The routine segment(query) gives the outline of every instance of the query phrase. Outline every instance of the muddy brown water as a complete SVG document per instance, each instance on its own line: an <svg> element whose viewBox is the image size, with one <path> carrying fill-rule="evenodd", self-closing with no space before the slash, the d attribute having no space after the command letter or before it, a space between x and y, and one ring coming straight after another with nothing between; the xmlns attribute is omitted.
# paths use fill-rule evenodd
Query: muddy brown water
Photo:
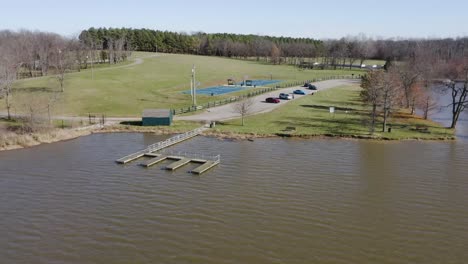
<svg viewBox="0 0 468 264"><path fill-rule="evenodd" d="M258 139L254 141L230 141L199 137L170 148L174 150L222 154L222 164L199 177L186 172L195 166L188 165L175 172L162 171L163 164L147 169L133 163L124 166L116 164L114 160L166 137L146 134L118 133L92 135L71 141L0 153L0 263L468 263L468 142L409 142L387 143L363 141L331 140Z"/></svg>

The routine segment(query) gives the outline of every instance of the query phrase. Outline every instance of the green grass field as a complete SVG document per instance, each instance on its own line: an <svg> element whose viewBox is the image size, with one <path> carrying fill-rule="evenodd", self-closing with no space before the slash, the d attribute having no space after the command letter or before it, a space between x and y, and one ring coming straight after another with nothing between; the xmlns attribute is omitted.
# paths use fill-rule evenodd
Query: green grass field
<svg viewBox="0 0 468 264"><path fill-rule="evenodd" d="M285 127L295 127L296 131L292 135L299 136L321 136L319 135L354 137L371 137L368 124L370 113L369 108L361 103L359 96L361 88L357 86L345 86L319 92L315 95L309 95L290 102L271 112L247 117L245 121L245 126L241 126L241 120L233 120L218 125L216 129L220 132L249 133L261 135L286 134ZM376 127L376 131L372 137L383 139L433 139L452 138L454 131L443 127L436 123L403 113L394 113L388 122L392 128L392 133L382 133L381 118ZM329 106L335 106L335 115L329 112Z"/></svg>
<svg viewBox="0 0 468 264"><path fill-rule="evenodd" d="M252 79L269 79L270 75L274 78L286 81L297 80L304 80L339 75L364 74L362 70L299 70L295 67L283 65L268 65L250 61L245 61L214 57L186 55L164 54L157 57L148 57L155 54L150 53L134 52L131 59L143 58L143 63L129 66L130 62L126 62L127 67L112 66L108 68L94 70L94 79L91 79L91 69L67 75L65 82L65 92L59 94L59 99L53 110L53 115L79 115L84 116L90 113L104 113L108 116L139 116L144 108L177 108L189 106L191 102L191 96L180 92L190 89L190 80L191 68L194 63L197 69L197 80L201 83L199 88L225 84L227 79L233 77L239 80L246 76ZM40 102L50 101L52 97L58 95L54 91L60 90L58 82L54 76L18 81L14 84L13 106L16 112L20 112L25 103L34 100ZM199 95L197 103L202 104L210 101L223 99L240 93L239 92L212 97ZM4 104L0 104L0 111L4 111Z"/></svg>

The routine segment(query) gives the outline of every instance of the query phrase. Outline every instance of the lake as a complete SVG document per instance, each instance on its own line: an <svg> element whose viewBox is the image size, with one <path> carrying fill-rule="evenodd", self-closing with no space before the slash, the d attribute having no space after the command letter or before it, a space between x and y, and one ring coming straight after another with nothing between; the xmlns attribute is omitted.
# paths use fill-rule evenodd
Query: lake
<svg viewBox="0 0 468 264"><path fill-rule="evenodd" d="M110 134L97 134L65 142L0 153L0 258L2 263L467 263L468 256L468 144L463 139L453 142L382 142L343 140L258 139L253 142L222 140L199 137L172 147L172 151L202 152L208 154L221 154L223 163L199 177L186 172L198 165L188 165L174 172L162 170L164 163L148 169L138 166L136 162L119 166L114 160L167 137L133 133Z"/></svg>

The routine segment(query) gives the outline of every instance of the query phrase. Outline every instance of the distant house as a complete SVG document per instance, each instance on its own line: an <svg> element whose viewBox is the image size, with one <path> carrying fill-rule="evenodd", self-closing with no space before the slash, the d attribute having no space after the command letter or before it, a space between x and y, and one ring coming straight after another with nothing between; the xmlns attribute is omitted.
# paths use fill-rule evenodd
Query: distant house
<svg viewBox="0 0 468 264"><path fill-rule="evenodd" d="M143 111L142 120L142 125L145 126L170 126L172 122L173 117L172 112L170 109L146 109Z"/></svg>

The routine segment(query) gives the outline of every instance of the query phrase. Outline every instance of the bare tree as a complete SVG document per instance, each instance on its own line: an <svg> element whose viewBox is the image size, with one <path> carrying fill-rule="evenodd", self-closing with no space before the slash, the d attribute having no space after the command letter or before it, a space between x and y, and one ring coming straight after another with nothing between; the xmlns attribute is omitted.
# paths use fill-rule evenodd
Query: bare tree
<svg viewBox="0 0 468 264"><path fill-rule="evenodd" d="M449 105L452 109L452 120L450 128L455 128L457 124L460 115L465 109L468 105L468 58L464 57L466 58L460 59L456 59L447 61L441 68L441 72L443 77L447 79L444 84L445 84L445 91L451 94L452 101Z"/></svg>
<svg viewBox="0 0 468 264"><path fill-rule="evenodd" d="M401 102L401 89L400 89L402 85L398 73L391 69L391 70L387 72L383 72L380 76L380 89L382 90L381 94L382 98L381 97L381 102L383 109L383 115L384 113L383 119L382 132L386 132L387 128L387 121L390 113L395 107L400 100Z"/></svg>
<svg viewBox="0 0 468 264"><path fill-rule="evenodd" d="M11 101L12 87L13 83L16 79L18 69L21 64L19 60L18 51L18 46L17 39L11 36L11 32L5 31L0 33L0 98L4 97L7 110L7 115L8 119L11 119Z"/></svg>
<svg viewBox="0 0 468 264"><path fill-rule="evenodd" d="M419 105L423 112L423 117L426 121L427 120L431 112L439 108L437 103L430 94L427 94L420 100Z"/></svg>
<svg viewBox="0 0 468 264"><path fill-rule="evenodd" d="M279 48L278 48L276 44L272 43L271 49L271 53L270 54L272 63L276 64L280 64L280 60L281 52Z"/></svg>
<svg viewBox="0 0 468 264"><path fill-rule="evenodd" d="M392 67L397 74L399 75L404 93L404 100L406 108L412 108L412 114L414 114L414 107L415 103L414 88L416 84L419 80L421 73L418 68L416 64L409 62L400 63L396 64Z"/></svg>
<svg viewBox="0 0 468 264"><path fill-rule="evenodd" d="M252 97L248 97L238 102L233 105L234 112L239 114L241 115L242 125L243 127L244 125L244 120L245 116L249 114L252 110L254 104L254 100Z"/></svg>
<svg viewBox="0 0 468 264"><path fill-rule="evenodd" d="M372 135L375 131L376 121L378 113L377 112L377 107L378 107L381 95L380 83L381 75L384 73L380 71L372 71L362 77L361 86L363 89L360 94L363 101L371 106L371 122L370 131Z"/></svg>
<svg viewBox="0 0 468 264"><path fill-rule="evenodd" d="M35 37L36 49L39 59L41 71L43 76L48 75L49 67L51 63L51 58L56 51L56 43L60 36L56 34L40 32Z"/></svg>
<svg viewBox="0 0 468 264"><path fill-rule="evenodd" d="M64 92L64 86L66 74L71 68L74 63L74 57L75 55L72 51L72 47L73 41L68 41L63 40L57 44L57 51L54 55L54 65L56 69L57 73L56 77L59 83L61 92Z"/></svg>

